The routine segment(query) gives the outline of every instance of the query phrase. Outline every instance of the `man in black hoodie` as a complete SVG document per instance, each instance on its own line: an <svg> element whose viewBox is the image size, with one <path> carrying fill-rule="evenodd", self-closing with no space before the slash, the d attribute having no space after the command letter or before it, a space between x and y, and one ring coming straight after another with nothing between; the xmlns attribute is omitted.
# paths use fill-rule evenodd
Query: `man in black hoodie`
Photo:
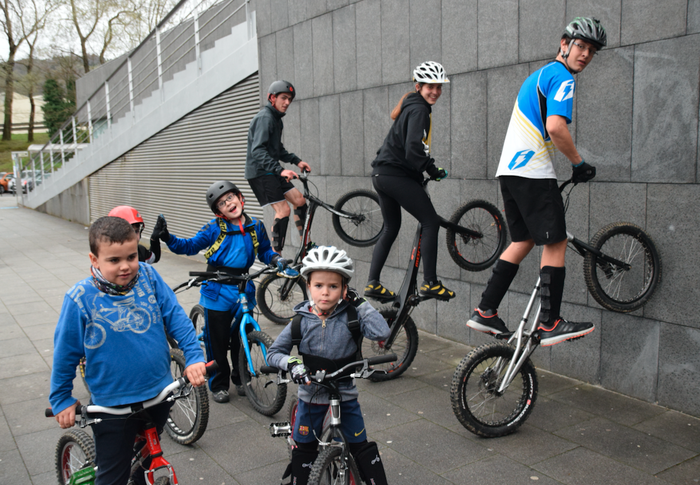
<svg viewBox="0 0 700 485"><path fill-rule="evenodd" d="M392 112L391 117L394 122L372 165L373 169L372 178L373 185L379 196L384 223L384 229L375 247L369 273L368 283L364 291L366 297L385 299L394 296L394 292L383 287L378 279L401 226L401 208L405 209L422 224L422 246L424 281L420 289L420 295L446 300L455 297L454 292L444 287L436 276L437 250L437 240L439 227L438 216L422 185L424 171L433 179L438 181L447 176L447 171L437 167L429 154L432 136L431 109L441 95L443 83L449 82L442 65L429 61L418 66L414 71L415 91L404 95Z"/></svg>
<svg viewBox="0 0 700 485"><path fill-rule="evenodd" d="M245 176L261 206L271 205L275 213L271 232L273 249L281 254L284 244L291 210L289 204L293 204L295 221L301 237L308 206L305 199L299 190L289 181L297 176L295 171L282 168L280 161L297 165L302 171L311 171L310 166L295 154L287 152L281 141L283 126L282 119L295 96L295 90L292 84L286 81L280 80L272 83L268 91L268 105L262 108L251 121L248 134Z"/></svg>

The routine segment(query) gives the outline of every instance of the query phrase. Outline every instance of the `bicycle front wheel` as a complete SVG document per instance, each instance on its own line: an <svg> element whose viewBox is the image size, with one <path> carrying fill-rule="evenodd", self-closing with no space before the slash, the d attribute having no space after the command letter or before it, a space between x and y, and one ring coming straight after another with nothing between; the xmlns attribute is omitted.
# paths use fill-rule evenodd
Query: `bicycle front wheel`
<svg viewBox="0 0 700 485"><path fill-rule="evenodd" d="M197 340L205 356L205 359L207 359L206 354L206 350L204 340L205 316L205 309L201 305L197 304L192 309L190 312L189 317L192 322L194 326Z"/></svg>
<svg viewBox="0 0 700 485"><path fill-rule="evenodd" d="M470 352L459 364L453 376L450 395L453 412L462 425L474 434L485 437L498 437L513 433L527 418L531 412L536 400L538 387L536 372L529 358L519 369L510 385L501 393L498 389L513 358L515 348L503 342L493 342L479 347Z"/></svg>
<svg viewBox="0 0 700 485"><path fill-rule="evenodd" d="M588 252L585 257L583 270L587 288L595 300L603 307L609 310L625 313L634 311L644 305L651 297L661 279L661 261L657 250L651 238L639 227L633 224L617 222L607 225L597 232L589 244L608 256L614 258L630 266L629 270L607 262Z"/></svg>
<svg viewBox="0 0 700 485"><path fill-rule="evenodd" d="M252 376L248 365L248 361L242 343L239 355L239 372L249 401L254 409L261 414L268 416L275 415L283 406L286 398L287 384L277 384L277 374L265 374L259 371L261 367L267 365L263 351L267 352L273 343L273 339L265 333L260 331L253 331L247 334L252 367L256 375Z"/></svg>
<svg viewBox="0 0 700 485"><path fill-rule="evenodd" d="M306 287L303 278L299 277L295 279L286 278L275 274L270 274L259 283L256 295L258 306L262 314L271 321L280 325L287 325L295 315L293 308L299 303L307 299Z"/></svg>
<svg viewBox="0 0 700 485"><path fill-rule="evenodd" d="M363 247L371 246L377 242L383 229L384 223L378 196L375 192L367 190L355 190L345 194L336 202L335 209L343 212L352 217L347 218L333 214L332 219L335 230L339 237L345 242L354 246Z"/></svg>
<svg viewBox="0 0 700 485"><path fill-rule="evenodd" d="M310 485L361 485L362 483L358 469L353 457L348 451L347 456L347 460L343 460L342 453L342 449L338 446L331 446L320 452L312 467L308 483Z"/></svg>
<svg viewBox="0 0 700 485"><path fill-rule="evenodd" d="M170 410L165 428L168 434L175 442L185 445L192 444L202 437L208 424L209 406L208 396L205 384L196 388L189 383L182 392L187 396L175 400ZM183 352L178 349L171 349L171 371L173 379L182 378L185 368L185 358Z"/></svg>
<svg viewBox="0 0 700 485"><path fill-rule="evenodd" d="M454 262L462 268L471 271L482 271L494 264L505 248L507 238L506 230L501 213L493 204L483 200L475 200L466 203L457 209L450 218L450 222L480 233L483 237L477 238L458 233L451 229L446 229L446 242L448 251Z"/></svg>
<svg viewBox="0 0 700 485"><path fill-rule="evenodd" d="M91 437L85 432L81 430L76 429L68 431L62 435L57 444L55 455L55 460L58 482L60 485L64 485L69 483L71 476L77 472L85 468L94 466L95 458L95 446Z"/></svg>
<svg viewBox="0 0 700 485"><path fill-rule="evenodd" d="M295 394L290 400L288 408L288 421L290 425L293 434L296 423L296 418L298 406L298 398ZM297 446L293 439L293 435L287 438L288 450L288 456L291 462L293 448Z"/></svg>
<svg viewBox="0 0 700 485"><path fill-rule="evenodd" d="M390 380L397 378L406 371L414 359L417 352L419 338L417 328L412 318L409 316L403 326L399 331L394 341L390 350L385 349L383 341L374 341L362 338L362 354L364 358L392 353L396 354L398 359L394 362L372 366L373 368L386 371L386 374L382 373L376 373L369 377L370 381L378 382ZM397 310L393 308L382 308L379 313L392 325L396 325L396 321Z"/></svg>

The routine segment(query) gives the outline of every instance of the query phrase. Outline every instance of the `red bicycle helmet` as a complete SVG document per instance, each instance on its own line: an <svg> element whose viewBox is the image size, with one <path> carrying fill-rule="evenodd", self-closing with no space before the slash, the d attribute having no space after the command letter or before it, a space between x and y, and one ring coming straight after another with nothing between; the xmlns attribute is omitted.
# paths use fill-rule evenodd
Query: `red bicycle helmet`
<svg viewBox="0 0 700 485"><path fill-rule="evenodd" d="M136 209L130 206L117 206L110 211L108 215L109 216L122 218L128 222L133 226L136 226L137 231L139 236L143 230L145 225L143 219L139 213Z"/></svg>

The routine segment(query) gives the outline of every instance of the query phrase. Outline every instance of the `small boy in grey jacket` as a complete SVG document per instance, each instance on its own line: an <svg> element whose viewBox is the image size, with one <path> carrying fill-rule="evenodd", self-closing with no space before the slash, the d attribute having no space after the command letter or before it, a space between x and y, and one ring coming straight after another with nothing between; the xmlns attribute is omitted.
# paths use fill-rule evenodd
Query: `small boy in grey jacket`
<svg viewBox="0 0 700 485"><path fill-rule="evenodd" d="M313 383L304 384L309 374L321 368L333 371L355 360L358 349L348 324L348 309L351 305L355 308L363 337L372 340L384 340L389 337L390 329L381 314L353 290L348 291L348 284L354 273L353 262L344 251L331 246L313 248L304 259L301 273L306 279L310 299L297 305L294 310L302 316L300 324L301 340L297 347L302 358L290 355L292 348L292 323L286 326L268 352L268 363L290 373L293 380L299 384L297 415L293 435L297 447L292 454L292 484L304 485L308 482L311 466L317 455L317 437L321 436L323 422L329 403L329 395L325 389ZM368 442L362 413L357 399L359 394L353 379L349 378L338 383L341 396L342 431L346 437L352 454L366 482L381 485L387 483L383 466L375 442Z"/></svg>

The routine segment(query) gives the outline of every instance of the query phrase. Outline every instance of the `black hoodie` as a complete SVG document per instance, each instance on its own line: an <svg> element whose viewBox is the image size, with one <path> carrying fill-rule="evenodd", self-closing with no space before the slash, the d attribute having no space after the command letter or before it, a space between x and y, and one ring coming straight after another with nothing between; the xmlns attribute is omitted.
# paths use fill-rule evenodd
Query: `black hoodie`
<svg viewBox="0 0 700 485"><path fill-rule="evenodd" d="M403 101L400 115L394 122L382 146L377 152L377 156L372 163L373 175L379 174L409 177L419 182L423 181L423 172L434 169L434 162L430 156L431 128L431 106L419 93L415 92L408 95Z"/></svg>

